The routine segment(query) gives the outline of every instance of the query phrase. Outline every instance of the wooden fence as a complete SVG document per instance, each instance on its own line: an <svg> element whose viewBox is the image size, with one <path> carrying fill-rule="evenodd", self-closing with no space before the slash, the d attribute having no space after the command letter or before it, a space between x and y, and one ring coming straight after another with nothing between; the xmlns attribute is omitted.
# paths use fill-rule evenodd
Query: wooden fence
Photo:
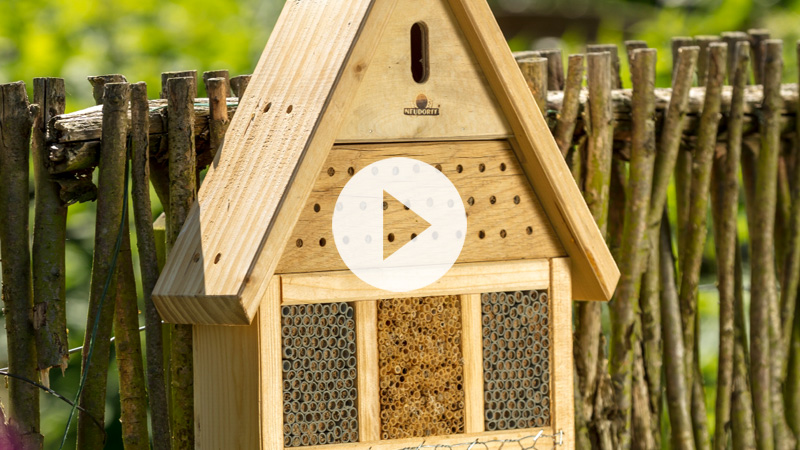
<svg viewBox="0 0 800 450"><path fill-rule="evenodd" d="M656 52L641 41L628 41L622 50L612 45L591 45L585 54L568 56L565 72L561 51L525 52L515 55L597 222L606 237L623 275L610 308L610 330L604 334L599 303L574 304L576 436L570 437L578 448L657 448L668 444L675 448L795 448L800 428L800 314L795 314L800 274L800 144L796 137L798 84L781 84L783 43L760 29L745 33L674 39L672 88L654 88ZM1 448L39 448L43 441L39 427L39 388L28 381L49 385L49 369L66 367L68 356L65 311L65 241L67 209L76 202L97 201L93 270L83 354L78 419L78 448L102 448L107 366L113 324L119 371L124 448L173 448L193 448L191 327L169 326L169 341L162 342L162 326L149 295L145 295L146 349L139 347L135 282L151 293L158 274L158 257L171 246L194 198L201 172L211 161L250 77L228 78L227 71L206 72L202 77L209 98L197 98L196 71L163 73L161 99L148 101L144 83L127 84L121 75L90 77L98 106L66 115L63 79L35 78L31 104L23 83L0 84L0 236L9 363L9 427L0 437ZM698 291L706 239L714 235L719 299L719 357L713 429L710 424L698 354ZM167 228L153 227L149 191L150 182L165 208ZM35 190L32 247L28 245L29 161L31 154ZM134 279L128 222L135 224L142 277ZM621 89L620 56L630 60L632 89ZM740 239L739 203L744 204L749 239ZM665 219L670 205L677 209L677 223ZM750 275L749 311L746 307L746 274ZM147 436L148 405L153 434Z"/></svg>

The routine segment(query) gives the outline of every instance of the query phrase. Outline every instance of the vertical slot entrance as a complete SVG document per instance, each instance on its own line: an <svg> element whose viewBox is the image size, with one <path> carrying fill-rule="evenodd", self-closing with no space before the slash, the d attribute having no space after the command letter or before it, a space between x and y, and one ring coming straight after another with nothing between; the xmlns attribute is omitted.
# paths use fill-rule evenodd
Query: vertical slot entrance
<svg viewBox="0 0 800 450"><path fill-rule="evenodd" d="M410 36L411 52L411 70L414 81L421 84L427 81L429 74L429 53L428 30L427 25L423 22L417 22L411 28Z"/></svg>

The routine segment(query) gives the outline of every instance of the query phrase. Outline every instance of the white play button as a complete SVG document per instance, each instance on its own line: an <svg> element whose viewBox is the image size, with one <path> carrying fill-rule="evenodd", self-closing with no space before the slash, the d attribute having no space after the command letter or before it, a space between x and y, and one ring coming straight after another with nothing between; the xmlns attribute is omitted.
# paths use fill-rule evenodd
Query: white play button
<svg viewBox="0 0 800 450"><path fill-rule="evenodd" d="M333 216L333 236L340 255L345 263L360 279L377 288L394 292L407 292L427 286L442 277L457 260L463 246L467 228L466 213L458 191L446 176L432 166L418 160L397 157L376 162L359 171L344 187L338 198ZM402 242L389 248L386 244L387 236L384 232L384 202L391 198L408 208L408 218L419 231L410 241L397 248Z"/></svg>

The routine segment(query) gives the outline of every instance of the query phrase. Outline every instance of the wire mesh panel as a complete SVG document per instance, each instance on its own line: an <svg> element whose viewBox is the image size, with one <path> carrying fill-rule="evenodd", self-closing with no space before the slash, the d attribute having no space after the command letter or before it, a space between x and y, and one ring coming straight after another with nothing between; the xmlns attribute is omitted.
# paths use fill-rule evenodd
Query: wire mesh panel
<svg viewBox="0 0 800 450"><path fill-rule="evenodd" d="M485 426L487 431L550 426L550 340L548 291L526 291L489 293L482 295L482 318L485 414Z"/></svg>
<svg viewBox="0 0 800 450"><path fill-rule="evenodd" d="M460 301L457 296L380 300L378 308L378 336L380 391L381 431L383 439L392 439L464 433L463 362L461 348L461 312Z"/></svg>
<svg viewBox="0 0 800 450"><path fill-rule="evenodd" d="M283 397L284 401L284 445L289 447L358 442L356 370L356 349L354 309L345 303L282 306Z"/></svg>

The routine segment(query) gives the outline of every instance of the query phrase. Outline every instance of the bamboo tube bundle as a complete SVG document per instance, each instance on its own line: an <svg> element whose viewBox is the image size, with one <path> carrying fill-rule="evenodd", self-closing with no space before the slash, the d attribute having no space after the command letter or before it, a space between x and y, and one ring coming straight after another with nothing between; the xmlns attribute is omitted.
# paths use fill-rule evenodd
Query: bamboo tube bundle
<svg viewBox="0 0 800 450"><path fill-rule="evenodd" d="M464 433L463 360L461 350L461 317L460 302L457 296L381 300L378 306L378 339L381 423L382 439L392 439Z"/></svg>
<svg viewBox="0 0 800 450"><path fill-rule="evenodd" d="M358 425L356 379L356 355L354 309L346 303L285 306L281 309L282 336L284 436L284 446L291 447L358 442Z"/></svg>
<svg viewBox="0 0 800 450"><path fill-rule="evenodd" d="M486 293L482 295L483 348L484 372L485 426L487 431L505 430L548 426L550 422L549 395L550 370L549 313L548 294L544 291L518 291L514 292Z"/></svg>

